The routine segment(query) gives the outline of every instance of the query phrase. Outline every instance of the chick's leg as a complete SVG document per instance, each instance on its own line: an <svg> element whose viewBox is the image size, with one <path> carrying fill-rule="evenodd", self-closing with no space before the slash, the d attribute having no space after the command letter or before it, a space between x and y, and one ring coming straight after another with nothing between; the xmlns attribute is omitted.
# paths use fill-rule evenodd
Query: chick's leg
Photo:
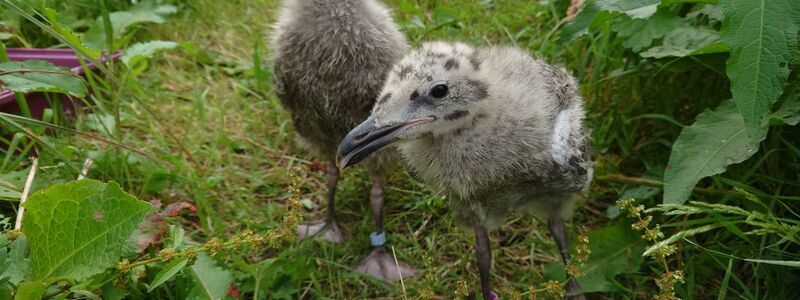
<svg viewBox="0 0 800 300"><path fill-rule="evenodd" d="M551 216L548 222L548 225L551 235L555 241L560 251L564 264L567 264L570 258L569 249L567 245L567 239L564 221L560 216ZM575 300L586 300L585 296L581 294L581 288L576 278L570 275L567 284L564 299Z"/></svg>
<svg viewBox="0 0 800 300"><path fill-rule="evenodd" d="M301 240L318 235L324 240L337 244L342 243L345 239L343 234L336 223L335 202L335 197L339 174L339 168L332 162L327 165L327 209L325 219L298 225L295 230L298 236Z"/></svg>
<svg viewBox="0 0 800 300"><path fill-rule="evenodd" d="M370 194L370 201L373 218L375 225L375 231L370 235L370 239L373 249L370 255L357 264L355 269L359 272L371 275L389 281L397 281L403 278L418 276L420 272L409 265L403 262L395 260L392 254L387 251L384 246L386 239L386 234L384 230L383 217L384 200L382 176L373 175L373 185Z"/></svg>
<svg viewBox="0 0 800 300"><path fill-rule="evenodd" d="M491 253L490 240L486 230L482 225L475 223L473 227L476 239L476 257L481 283L481 293L484 300L493 300L497 299L497 295L491 291L490 284Z"/></svg>

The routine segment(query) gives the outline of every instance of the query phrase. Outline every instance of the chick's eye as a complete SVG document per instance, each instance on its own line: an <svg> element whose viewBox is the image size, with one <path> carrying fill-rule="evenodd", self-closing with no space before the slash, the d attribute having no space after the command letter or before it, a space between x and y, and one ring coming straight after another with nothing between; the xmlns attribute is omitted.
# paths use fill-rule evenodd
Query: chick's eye
<svg viewBox="0 0 800 300"><path fill-rule="evenodd" d="M448 92L448 88L446 85L442 84L438 84L431 89L430 94L432 97L437 98L442 98L446 96Z"/></svg>

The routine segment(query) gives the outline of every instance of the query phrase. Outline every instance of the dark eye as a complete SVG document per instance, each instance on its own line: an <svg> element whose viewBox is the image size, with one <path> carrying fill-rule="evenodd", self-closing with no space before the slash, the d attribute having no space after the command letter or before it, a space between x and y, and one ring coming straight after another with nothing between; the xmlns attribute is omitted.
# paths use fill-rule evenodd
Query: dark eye
<svg viewBox="0 0 800 300"><path fill-rule="evenodd" d="M432 88L429 95L435 98L442 98L446 96L448 92L448 88L446 85L442 84L438 84Z"/></svg>

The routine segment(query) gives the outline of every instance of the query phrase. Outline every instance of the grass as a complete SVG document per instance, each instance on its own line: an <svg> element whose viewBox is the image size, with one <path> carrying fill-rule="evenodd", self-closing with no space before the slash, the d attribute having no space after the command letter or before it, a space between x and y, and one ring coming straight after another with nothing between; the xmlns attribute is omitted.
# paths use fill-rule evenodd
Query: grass
<svg viewBox="0 0 800 300"><path fill-rule="evenodd" d="M89 177L121 182L126 189L144 200L159 199L167 203L185 201L196 204L198 213L170 220L185 227L190 238L200 241L213 237L228 237L247 228L258 232L277 227L286 209L292 168L300 168L300 198L311 206L304 218L317 219L324 211L325 179L323 166L294 145L292 125L266 83L253 71L254 57L268 56L264 36L275 17L278 0L227 1L189 0L180 3L180 13L165 24L139 30L135 39L183 42L181 49L165 52L138 78L130 82L128 92L114 86L104 87L121 100L121 133L116 140L154 156L150 159L76 136L54 133L52 141L78 162L89 156L96 161ZM475 44L509 44L524 48L538 57L567 68L579 78L590 115L587 123L593 130L598 175L623 174L660 179L671 146L683 124L689 124L700 111L730 97L724 76L713 69L681 67L692 62L681 60L647 63L633 62L606 26L600 33L575 43L563 44L558 39L568 1L542 1L394 0L385 2L394 9L395 17L412 44L437 39L463 41ZM353 272L351 267L369 253L368 236L372 229L368 200L369 181L362 169L346 171L339 185L337 211L348 242L337 246L315 241L292 244L289 248L250 257L229 258L244 291L251 290L256 283L245 275L239 261L252 262L281 255L271 280L258 284L273 299L331 299L404 298L402 286L383 282ZM478 277L474 261L472 233L456 226L441 195L434 194L412 178L398 165L388 181L385 222L396 257L426 271L425 277L405 281L407 297L421 297L422 293L433 293L435 299L448 299L478 290ZM737 220L716 211L704 219L660 218L665 231L678 231L711 222L724 223L726 229L688 238L698 246L683 245L671 262L686 270L686 283L678 288L678 295L687 299L703 299L715 296L766 299L793 293L785 288L797 283L797 276L785 276L786 268L746 263L717 253L741 257L797 257L797 245L773 247L774 237L739 237ZM544 224L528 215L515 215L493 234L493 285L500 295L528 297L529 291L549 279L547 265L561 260ZM724 176L703 181L710 188L764 190L775 196L790 195L799 185L791 174L799 169L796 127L771 134L758 156L734 168ZM596 180L585 204L577 211L569 230L574 236L579 224L598 229L624 221L606 214L616 200L636 186L614 180ZM615 279L613 292L591 295L596 298L647 298L657 290L651 279L656 265L648 263ZM754 212L764 207L730 196L699 193L697 199L742 206ZM765 196L763 206L783 213L777 217L798 219L785 210L774 209L784 203ZM59 172L58 158L43 156L41 164ZM83 130L89 129L86 115L73 124ZM138 97L156 114L150 114L131 98ZM114 101L98 98L99 112ZM785 200L796 212L797 197ZM790 167L778 171L776 159ZM156 289L159 296L169 295L167 288ZM53 178L69 178L55 173ZM649 200L648 206L661 201Z"/></svg>

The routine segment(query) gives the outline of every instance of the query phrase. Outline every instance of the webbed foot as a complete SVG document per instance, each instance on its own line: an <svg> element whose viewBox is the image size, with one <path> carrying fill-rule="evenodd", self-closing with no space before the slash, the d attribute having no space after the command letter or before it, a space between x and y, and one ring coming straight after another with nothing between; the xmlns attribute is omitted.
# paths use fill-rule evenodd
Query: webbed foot
<svg viewBox="0 0 800 300"><path fill-rule="evenodd" d="M344 242L345 238L338 226L334 221L319 220L308 223L298 225L295 230L299 240L303 240L308 238L317 236L317 238L336 244Z"/></svg>
<svg viewBox="0 0 800 300"><path fill-rule="evenodd" d="M420 271L403 262L399 261L396 262L393 256L386 251L384 247L377 247L373 249L372 253L356 265L355 270L362 273L366 274L389 281L398 281L402 278L414 277L419 275Z"/></svg>

